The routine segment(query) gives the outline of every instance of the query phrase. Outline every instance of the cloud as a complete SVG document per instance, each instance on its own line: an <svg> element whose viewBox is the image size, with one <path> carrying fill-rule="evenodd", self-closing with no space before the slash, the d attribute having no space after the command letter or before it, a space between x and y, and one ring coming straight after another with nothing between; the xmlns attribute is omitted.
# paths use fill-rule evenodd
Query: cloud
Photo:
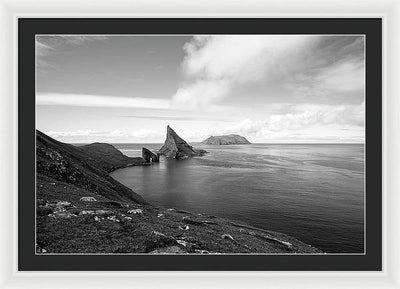
<svg viewBox="0 0 400 289"><path fill-rule="evenodd" d="M213 128L194 133L187 133L186 136L191 140L198 141L212 135L239 134L251 139L262 139L268 142L280 139L285 141L289 141L300 139L303 141L323 140L328 139L332 141L349 140L363 141L364 137L364 119L365 103L358 105L321 105L309 104L292 106L288 113L273 114L263 120L254 120L247 118L239 122L229 126Z"/></svg>
<svg viewBox="0 0 400 289"><path fill-rule="evenodd" d="M107 96L98 95L76 94L45 93L36 93L36 105L52 105L67 106L90 107L112 107L135 108L167 109L171 106L169 100L165 99L149 98L129 97Z"/></svg>
<svg viewBox="0 0 400 289"><path fill-rule="evenodd" d="M305 49L314 43L314 38L309 36L264 36L256 35L252 36L240 35L233 36L194 36L192 40L184 45L185 57L182 64L185 80L180 86L172 98L173 105L182 107L206 109L208 105L218 102L229 95L236 85L253 83L283 74L288 74L299 60L298 55L303 53Z"/></svg>
<svg viewBox="0 0 400 289"><path fill-rule="evenodd" d="M184 45L185 57L181 65L184 79L175 93L172 97L172 104L177 107L194 110L199 109L205 111L233 96L239 91L244 93L253 89L253 94L262 94L276 102L280 101L274 93L278 92L287 99L292 98L308 100L307 98L318 103L339 101L350 102L355 99L359 101L363 96L364 84L364 64L363 37L332 37L284 35L234 35L232 36L194 36L191 41ZM260 91L254 91L255 87L259 87Z"/></svg>
<svg viewBox="0 0 400 289"><path fill-rule="evenodd" d="M147 142L161 139L161 138L165 137L165 134L153 130L145 129L141 129L133 131L125 131L119 130L107 131L87 130L65 131L51 131L53 130L46 131L46 134L58 140L66 142L78 143L83 142L93 142L97 141L106 142Z"/></svg>
<svg viewBox="0 0 400 289"><path fill-rule="evenodd" d="M223 122L233 122L233 121L225 119L220 118L208 117L195 116L191 117L187 117L183 116L184 117L174 116L163 116L147 115L149 116L141 115L122 115L117 117L130 118L144 119L161 120L165 120L186 121L209 121L216 122L214 121Z"/></svg>
<svg viewBox="0 0 400 289"><path fill-rule="evenodd" d="M211 105L215 102L224 98L228 93L230 89L230 83L223 80L219 81L199 80L195 82L181 87L180 87L175 94L172 99L172 103L176 108L190 109L211 110Z"/></svg>

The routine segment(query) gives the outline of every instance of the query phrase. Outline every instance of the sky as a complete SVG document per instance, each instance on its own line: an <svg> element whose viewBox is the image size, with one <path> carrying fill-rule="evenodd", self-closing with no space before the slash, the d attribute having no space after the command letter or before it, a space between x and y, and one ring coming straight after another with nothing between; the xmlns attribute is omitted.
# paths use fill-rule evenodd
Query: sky
<svg viewBox="0 0 400 289"><path fill-rule="evenodd" d="M211 135L240 134L255 143L364 143L365 89L364 36L310 35L189 35L185 36L151 35L147 36L105 35L37 35L36 40L36 128L58 140L70 143L106 142L113 143L162 143L165 139L168 124L182 137L189 142L201 141Z"/></svg>

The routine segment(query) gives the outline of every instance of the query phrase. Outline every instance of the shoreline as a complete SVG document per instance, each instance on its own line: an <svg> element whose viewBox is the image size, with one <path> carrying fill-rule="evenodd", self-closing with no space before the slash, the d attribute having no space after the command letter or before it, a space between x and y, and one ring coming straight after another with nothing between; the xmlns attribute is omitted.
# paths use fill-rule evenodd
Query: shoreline
<svg viewBox="0 0 400 289"><path fill-rule="evenodd" d="M147 166L152 164L140 161L139 158L129 158L110 145L104 144L86 147L87 152L83 154L81 149L75 150L68 145L56 141L44 135L40 135L39 140L37 166L37 219L37 253L88 253L99 254L103 253L152 254L304 254L325 254L322 251L286 234L254 227L235 220L230 220L209 215L193 213L173 208L157 207L149 203L136 193L111 177L110 173L116 170L136 166ZM92 198L96 201L82 201L83 198ZM105 158L104 151L108 152Z"/></svg>

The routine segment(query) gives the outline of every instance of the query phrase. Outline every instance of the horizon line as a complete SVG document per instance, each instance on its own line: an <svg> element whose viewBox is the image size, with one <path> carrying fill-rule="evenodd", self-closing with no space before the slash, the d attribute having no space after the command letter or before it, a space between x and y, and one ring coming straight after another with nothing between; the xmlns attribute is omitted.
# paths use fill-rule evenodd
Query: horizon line
<svg viewBox="0 0 400 289"><path fill-rule="evenodd" d="M365 142L253 142L249 144L255 144L364 144L365 146ZM88 144L99 143L118 144L161 144L165 142L160 142L105 142L95 141L93 142L67 142L65 143L72 144ZM202 142L200 141L188 141L187 143L199 144ZM249 145L247 144L235 144L238 145ZM220 145L214 145L217 146L222 146Z"/></svg>

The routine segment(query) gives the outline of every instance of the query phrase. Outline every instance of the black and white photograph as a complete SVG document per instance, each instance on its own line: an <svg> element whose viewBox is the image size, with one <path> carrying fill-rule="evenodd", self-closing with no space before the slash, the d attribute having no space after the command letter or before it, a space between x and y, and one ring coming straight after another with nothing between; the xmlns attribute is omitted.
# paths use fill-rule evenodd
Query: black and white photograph
<svg viewBox="0 0 400 289"><path fill-rule="evenodd" d="M209 35L163 34L37 34L35 40L36 84L36 134L35 255L68 254L186 254L201 255L234 254L331 255L366 254L365 167L365 113L366 75L365 35L355 34L213 34Z"/></svg>

